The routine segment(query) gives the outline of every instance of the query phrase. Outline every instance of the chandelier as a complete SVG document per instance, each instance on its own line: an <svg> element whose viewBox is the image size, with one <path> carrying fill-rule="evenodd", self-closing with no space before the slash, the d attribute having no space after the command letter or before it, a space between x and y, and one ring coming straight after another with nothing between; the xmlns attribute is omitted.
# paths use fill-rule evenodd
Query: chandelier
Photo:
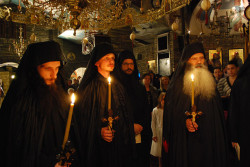
<svg viewBox="0 0 250 167"><path fill-rule="evenodd" d="M30 24L42 26L46 27L48 29L56 29L56 28L65 26L64 23L69 21L69 13L67 17L66 14L67 9L66 5L66 1L64 0L44 0L46 1L40 0L33 0L33 3L28 0L19 0L18 12L12 12L11 14L11 18L13 22L25 24ZM24 10L21 9L22 3L24 7Z"/></svg>
<svg viewBox="0 0 250 167"><path fill-rule="evenodd" d="M13 45L13 52L18 55L20 59L21 59L26 49L28 44L35 42L37 39L37 38L34 32L35 28L35 25L32 29L32 34L31 34L29 39L25 40L23 36L23 28L20 24L19 30L19 34L18 39L14 40L10 40L13 42L11 42L12 46L10 44L9 49L10 52Z"/></svg>
<svg viewBox="0 0 250 167"><path fill-rule="evenodd" d="M12 44L13 44L14 50L15 53L21 58L23 54L26 49L27 46L26 41L25 43L22 33L23 35L23 29L20 25L19 30L19 38L18 40L14 40Z"/></svg>
<svg viewBox="0 0 250 167"><path fill-rule="evenodd" d="M141 7L138 9L134 7L131 0L32 0L19 0L18 11L11 11L11 21L24 24L33 24L45 27L49 29L58 29L62 31L69 29L74 29L74 36L77 29L82 29L92 31L107 31L114 28L119 28L123 27L128 26L134 27L136 25L150 22L158 20L166 14L173 12L189 4L191 0L164 0L160 3L158 2L156 7L148 10L143 10L143 0L141 0ZM24 6L24 10L21 10L21 6Z"/></svg>
<svg viewBox="0 0 250 167"><path fill-rule="evenodd" d="M215 0L214 3L214 15L212 19L212 22L210 22L210 26L209 27L212 31L211 33L215 35L223 35L228 36L230 31L232 28L230 26L230 22L229 18L228 11L226 11L225 15L218 16L217 0Z"/></svg>
<svg viewBox="0 0 250 167"><path fill-rule="evenodd" d="M229 34L236 33L242 33L243 31L242 25L246 20L243 13L245 8L242 0L239 1L236 6L229 6L224 5L223 9L222 7L223 3L226 3L219 0L214 0L212 4L211 5L210 0L202 0L201 5L201 9L205 11L206 17L205 22L206 28L210 29L211 31L211 35L213 35L219 38L220 38L221 35L227 37L231 35ZM209 12L209 17L208 15Z"/></svg>

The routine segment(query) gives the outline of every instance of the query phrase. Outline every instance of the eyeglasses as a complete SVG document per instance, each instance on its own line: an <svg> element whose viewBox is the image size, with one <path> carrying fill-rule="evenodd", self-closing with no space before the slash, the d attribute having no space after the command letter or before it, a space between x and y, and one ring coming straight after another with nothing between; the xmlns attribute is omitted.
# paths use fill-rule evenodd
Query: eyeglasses
<svg viewBox="0 0 250 167"><path fill-rule="evenodd" d="M121 65L128 66L134 66L134 63L124 63Z"/></svg>

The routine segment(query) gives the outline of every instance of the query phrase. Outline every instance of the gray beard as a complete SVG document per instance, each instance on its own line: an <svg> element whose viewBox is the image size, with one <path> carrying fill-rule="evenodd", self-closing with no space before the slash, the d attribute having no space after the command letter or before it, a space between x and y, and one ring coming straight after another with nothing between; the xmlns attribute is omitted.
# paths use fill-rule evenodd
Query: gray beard
<svg viewBox="0 0 250 167"><path fill-rule="evenodd" d="M192 86L191 75L192 73L194 76L194 95L195 97L199 95L202 99L206 99L208 100L215 96L216 84L214 79L211 73L208 69L207 66L200 64L200 68L195 68L195 67L188 64L187 65L185 71L183 83L183 90L185 94L191 97Z"/></svg>

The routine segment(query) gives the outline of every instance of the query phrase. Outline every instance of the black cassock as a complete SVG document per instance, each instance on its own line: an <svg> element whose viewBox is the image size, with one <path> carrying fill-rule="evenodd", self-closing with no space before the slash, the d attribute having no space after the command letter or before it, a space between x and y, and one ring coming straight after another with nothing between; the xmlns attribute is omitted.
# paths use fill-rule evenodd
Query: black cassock
<svg viewBox="0 0 250 167"><path fill-rule="evenodd" d="M37 167L41 166L50 167L54 166L58 162L56 155L60 153L62 145L64 134L68 111L68 107L63 108L60 100L50 94L42 95L49 89L45 88L39 88L39 95L35 88L28 87L21 92L15 92L15 83L13 83L6 96L1 109L1 131L2 135L1 140L1 149L4 154L3 159L1 162L6 167L11 167L15 166L24 167ZM71 128L71 133L74 133L75 128ZM66 98L62 103L67 104Z"/></svg>
<svg viewBox="0 0 250 167"><path fill-rule="evenodd" d="M125 50L120 53L118 58L117 59L116 68L114 72L114 76L118 79L125 89L128 95L128 101L130 109L128 110L133 113L133 117L134 123L139 124L143 127L143 129L141 133L141 142L135 144L136 150L136 156L135 165L138 167L142 166L143 167L148 167L150 164L150 153L152 137L151 124L151 112L146 94L146 90L144 86L140 83L139 78L138 72L139 73L135 57L134 57L133 53L127 50ZM132 59L134 63L134 70L132 74L130 75L126 74L121 68L123 63L125 59Z"/></svg>
<svg viewBox="0 0 250 167"><path fill-rule="evenodd" d="M62 67L62 52L58 43L53 41L47 41L45 42L33 43L28 46L20 62L19 66L16 72L16 78L12 81L2 105L0 112L0 130L1 134L0 143L0 148L2 155L0 160L1 166L8 167L12 167L16 166L23 167L53 167L57 162L56 155L61 152L62 145L67 117L69 108L69 101L66 97L66 93L62 89L61 70L59 70L58 77L56 84L57 89L53 89L45 84L45 82L38 73L37 67L45 63L55 61L60 61ZM75 127L71 129L72 136L70 135L71 140L74 140L75 146L79 150L79 142L76 128ZM74 119L72 119L72 124L74 124Z"/></svg>
<svg viewBox="0 0 250 167"><path fill-rule="evenodd" d="M240 70L238 74L238 76L232 88L231 95L231 103L229 115L229 121L231 136L232 141L235 142L239 143L240 147L240 166L243 167L249 167L250 165L249 156L250 158L250 151L249 153L250 147L249 143L250 139L249 137L250 129L249 121L250 115L250 88L249 90L250 82L250 59L248 55L248 58Z"/></svg>
<svg viewBox="0 0 250 167"><path fill-rule="evenodd" d="M113 111L113 117L119 116L119 119L113 122L113 130L115 130L113 141L109 143L103 140L101 136L101 128L107 126L107 122L102 121L103 118L108 118L108 80L98 73L82 90L80 86L78 93L78 99L76 103L75 110L77 113L77 118L79 122L79 128L81 137L82 147L82 159L84 166L89 167L125 167L132 166L133 154L134 137L132 116L132 112L127 109L127 102L124 90L122 86L113 78L112 79L111 88L112 92L111 101L111 107Z"/></svg>
<svg viewBox="0 0 250 167"><path fill-rule="evenodd" d="M226 135L226 131L224 123L224 119L223 110L221 105L219 96L217 95L209 101L203 100L198 97L195 98L195 104L197 107L197 111L202 111L203 115L196 119L196 121L199 127L197 131L193 133L188 132L185 124L186 122L186 117L185 112L190 111L191 101L190 97L182 93L182 84L176 84L174 90L170 91L175 94L171 96L168 91L167 94L164 117L164 137L167 141L169 145L168 159L168 163L170 167L227 167L227 163L228 145Z"/></svg>
<svg viewBox="0 0 250 167"><path fill-rule="evenodd" d="M195 53L202 53L205 55L203 47L200 43L195 43L186 47L183 52L181 59L167 89L165 100L163 122L163 138L168 142L167 165L169 167L228 167L228 144L225 126L224 116L220 98L217 91L215 96L208 100L203 99L198 96L194 99L195 104L197 107L197 111L202 111L203 115L196 119L198 126L198 130L193 133L189 132L186 127L186 118L185 112L190 111L191 101L191 97L183 93L183 78L187 60Z"/></svg>

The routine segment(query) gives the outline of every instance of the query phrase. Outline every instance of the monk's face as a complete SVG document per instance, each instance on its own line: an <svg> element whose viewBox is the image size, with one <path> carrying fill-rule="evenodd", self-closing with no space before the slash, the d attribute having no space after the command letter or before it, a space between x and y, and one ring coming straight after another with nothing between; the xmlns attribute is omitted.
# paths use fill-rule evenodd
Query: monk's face
<svg viewBox="0 0 250 167"><path fill-rule="evenodd" d="M134 69L134 63L133 59L124 59L123 64L122 62L121 70L128 75L131 75L133 73Z"/></svg>
<svg viewBox="0 0 250 167"><path fill-rule="evenodd" d="M50 61L52 62L47 62L43 64L38 66L37 68L38 72L41 77L45 81L46 85L50 85L54 84L57 78L57 76L59 69L60 65L60 61Z"/></svg>
<svg viewBox="0 0 250 167"><path fill-rule="evenodd" d="M112 53L110 53L104 56L94 64L97 66L99 72L109 72L113 71L115 64L115 55Z"/></svg>
<svg viewBox="0 0 250 167"><path fill-rule="evenodd" d="M205 60L204 55L203 53L197 53L193 55L192 55L187 62L193 66L198 67L198 69L200 65L204 65L205 64Z"/></svg>

